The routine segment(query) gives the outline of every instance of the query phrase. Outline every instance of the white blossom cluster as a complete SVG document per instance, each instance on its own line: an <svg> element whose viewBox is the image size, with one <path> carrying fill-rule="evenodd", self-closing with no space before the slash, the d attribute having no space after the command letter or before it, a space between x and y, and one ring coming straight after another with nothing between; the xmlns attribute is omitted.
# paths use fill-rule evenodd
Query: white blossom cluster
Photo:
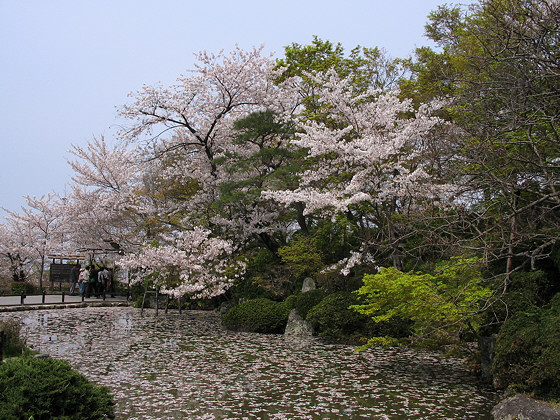
<svg viewBox="0 0 560 420"><path fill-rule="evenodd" d="M318 160L318 164L304 171L300 186L294 190L269 190L262 193L264 197L289 205L296 202L306 203L306 215L325 209L343 212L348 210L350 206L363 202L381 202L386 200L413 199L423 200L430 198L449 203L456 191L452 185L435 183L419 159L424 138L429 136L434 127L444 123L432 113L442 104L436 102L422 106L415 112L410 100L400 100L396 91L386 93L370 90L355 96L348 80L342 79L332 71L327 81L317 88L321 101L329 104L329 116L340 122L343 128L335 128L311 120L303 123L294 143L309 150L308 158ZM414 117L402 117L413 113Z"/></svg>
<svg viewBox="0 0 560 420"><path fill-rule="evenodd" d="M168 244L147 244L137 253L128 255L118 260L117 264L133 273L134 283L148 278L153 280L154 286L161 289L162 293L169 294L175 297L189 295L195 298L210 298L224 293L233 283L235 279L243 275L246 266L242 261L236 262L230 261L233 251L232 243L219 238L212 238L210 231L195 227L192 231L178 232L174 238L168 237Z"/></svg>

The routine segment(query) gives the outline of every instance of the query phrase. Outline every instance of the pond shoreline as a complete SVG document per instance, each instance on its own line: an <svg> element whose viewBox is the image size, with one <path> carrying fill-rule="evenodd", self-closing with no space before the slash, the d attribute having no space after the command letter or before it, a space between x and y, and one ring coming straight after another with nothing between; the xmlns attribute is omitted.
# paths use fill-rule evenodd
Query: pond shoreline
<svg viewBox="0 0 560 420"><path fill-rule="evenodd" d="M91 302L71 303L54 303L36 304L22 305L0 306L0 313L9 312L34 311L41 310L54 310L78 308L95 307L131 307L132 303L128 302L90 301Z"/></svg>
<svg viewBox="0 0 560 420"><path fill-rule="evenodd" d="M311 419L319 414L324 418L405 418L413 419L436 418L492 419L490 411L497 402L498 394L481 386L457 360L444 358L435 353L376 349L363 353L355 353L352 346L327 343L315 337L295 340L284 336L233 332L223 329L217 312L192 311L161 313L156 318L155 311L123 307L86 307L18 312L3 315L22 319L29 343L36 350L67 361L81 373L98 384L109 386L115 397L118 419L201 418L272 418Z"/></svg>

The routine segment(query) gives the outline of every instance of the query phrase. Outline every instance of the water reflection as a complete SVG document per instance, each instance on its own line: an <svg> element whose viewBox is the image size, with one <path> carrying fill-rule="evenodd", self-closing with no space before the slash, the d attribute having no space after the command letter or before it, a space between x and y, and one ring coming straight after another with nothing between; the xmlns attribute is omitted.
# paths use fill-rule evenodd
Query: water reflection
<svg viewBox="0 0 560 420"><path fill-rule="evenodd" d="M494 393L479 388L475 380L453 359L440 359L436 354L379 349L357 354L348 346L329 344L313 338L302 340L280 336L229 332L223 329L216 314L203 312L170 313L157 316L148 311L142 315L134 308L77 308L44 312L2 313L2 317L21 318L27 331L28 344L54 357L67 360L79 371L96 382L110 387L116 399L118 419L194 419L285 418L294 419L337 418L478 419L491 418L489 411L494 402Z"/></svg>

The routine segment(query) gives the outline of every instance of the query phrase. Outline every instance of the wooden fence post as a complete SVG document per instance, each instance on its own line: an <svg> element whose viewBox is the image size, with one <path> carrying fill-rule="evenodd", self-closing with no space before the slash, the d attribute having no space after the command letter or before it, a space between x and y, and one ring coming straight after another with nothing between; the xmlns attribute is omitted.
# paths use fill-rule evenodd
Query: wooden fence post
<svg viewBox="0 0 560 420"><path fill-rule="evenodd" d="M156 288L156 316L158 316L159 308L159 290L160 289Z"/></svg>
<svg viewBox="0 0 560 420"><path fill-rule="evenodd" d="M148 285L146 281L146 283L145 290L143 296L141 308L141 314L143 314L145 301L147 292Z"/></svg>
<svg viewBox="0 0 560 420"><path fill-rule="evenodd" d="M2 362L3 358L3 352L4 344L5 334L3 330L0 330L0 362Z"/></svg>

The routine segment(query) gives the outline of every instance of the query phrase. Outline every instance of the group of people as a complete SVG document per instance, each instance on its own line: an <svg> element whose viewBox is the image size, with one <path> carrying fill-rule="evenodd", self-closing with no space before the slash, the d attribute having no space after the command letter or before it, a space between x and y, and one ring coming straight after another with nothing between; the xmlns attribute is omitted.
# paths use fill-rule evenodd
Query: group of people
<svg viewBox="0 0 560 420"><path fill-rule="evenodd" d="M113 283L113 272L112 268L102 267L98 267L94 265L88 265L82 268L79 264L75 264L72 268L70 274L70 295L76 296L76 289L78 289L78 295L88 298L94 295L98 298L102 295L109 295L114 298Z"/></svg>

